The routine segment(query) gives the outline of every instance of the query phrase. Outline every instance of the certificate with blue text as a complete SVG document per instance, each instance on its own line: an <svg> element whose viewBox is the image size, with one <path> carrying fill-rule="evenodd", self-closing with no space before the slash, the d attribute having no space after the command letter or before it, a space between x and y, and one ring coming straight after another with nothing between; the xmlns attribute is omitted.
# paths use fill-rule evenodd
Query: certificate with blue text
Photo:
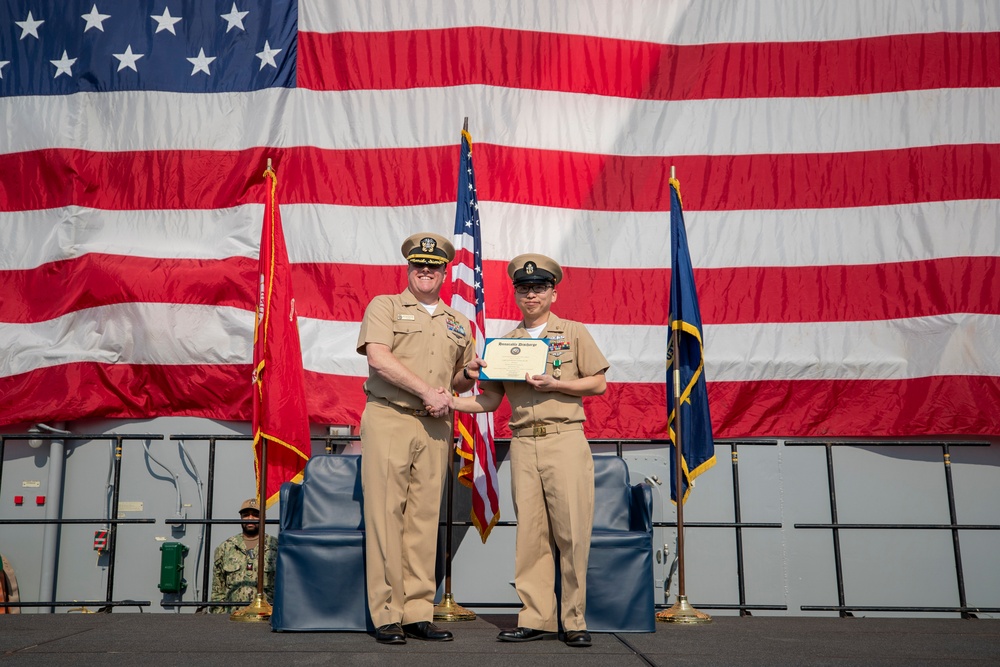
<svg viewBox="0 0 1000 667"><path fill-rule="evenodd" d="M526 374L533 376L545 373L550 341L546 338L533 339L509 338L487 338L483 358L488 365L480 370L480 380L488 381L524 381Z"/></svg>

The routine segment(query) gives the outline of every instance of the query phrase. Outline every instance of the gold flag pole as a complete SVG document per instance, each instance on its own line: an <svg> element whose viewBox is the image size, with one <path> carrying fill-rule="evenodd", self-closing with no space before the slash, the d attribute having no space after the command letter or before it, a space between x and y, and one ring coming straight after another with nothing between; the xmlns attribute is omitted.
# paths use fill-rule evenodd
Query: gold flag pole
<svg viewBox="0 0 1000 667"><path fill-rule="evenodd" d="M254 601L249 605L237 610L230 615L230 620L241 622L256 622L269 621L272 613L272 607L267 601L264 594L265 556L267 537L265 532L266 510L267 444L267 437L261 436L261 452L259 466L258 495L259 514L258 525L257 580L257 589ZM267 171L273 171L271 158L267 158Z"/></svg>
<svg viewBox="0 0 1000 667"><path fill-rule="evenodd" d="M453 496L453 480L455 447L452 446L449 458L449 472L446 482L447 502L447 517L445 555L445 587L441 602L434 607L433 620L438 621L448 622L459 621L471 621L477 618L476 614L456 603L451 592L452 572L452 552Z"/></svg>
<svg viewBox="0 0 1000 667"><path fill-rule="evenodd" d="M671 320L674 407L675 417L674 427L675 431L674 452L674 484L676 497L677 530L678 592L677 599L672 607L656 614L656 621L683 624L703 624L712 622L711 616L696 609L688 602L685 590L685 560L683 522L684 493L682 487L682 454L681 393L679 347L679 331L673 327L673 320ZM671 180L675 179L675 168L671 165Z"/></svg>
<svg viewBox="0 0 1000 667"><path fill-rule="evenodd" d="M231 621L248 622L255 622L268 621L272 613L272 607L267 601L264 594L264 583L265 551L267 541L265 531L266 507L266 471L267 437L261 437L261 454L258 496L259 511L258 532L259 539L257 557L257 591L254 601L249 605L233 612L230 617Z"/></svg>
<svg viewBox="0 0 1000 667"><path fill-rule="evenodd" d="M446 547L445 560L445 588L441 602L434 607L433 620L438 621L448 622L459 621L470 621L476 619L476 614L456 603L451 591L452 573L453 500L453 480L455 447L453 445L449 456L449 472L446 483L447 501ZM468 132L468 116L464 120L463 131Z"/></svg>

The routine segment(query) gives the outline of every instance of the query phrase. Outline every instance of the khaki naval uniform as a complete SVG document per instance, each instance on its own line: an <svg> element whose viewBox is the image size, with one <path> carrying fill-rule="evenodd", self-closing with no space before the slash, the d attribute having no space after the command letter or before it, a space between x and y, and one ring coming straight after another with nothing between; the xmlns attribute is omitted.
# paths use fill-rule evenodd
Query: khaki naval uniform
<svg viewBox="0 0 1000 667"><path fill-rule="evenodd" d="M361 463L366 535L367 592L370 612L375 628L394 623L411 623L433 620L436 550L442 489L453 441L453 418L430 418L420 398L384 380L371 371L365 385L367 403L361 419L362 458ZM364 355L367 343L387 344L399 362L433 387L451 389L453 376L475 358L469 321L440 300L432 317L407 289L402 294L377 296L369 305L362 321L357 350Z"/></svg>
<svg viewBox="0 0 1000 667"><path fill-rule="evenodd" d="M502 382L512 410L510 425L513 437L510 450L513 499L517 521L515 565L515 587L524 606L519 615L518 626L547 631L557 631L558 623L555 590L555 552L559 551L561 574L563 631L585 630L586 577L594 510L594 474L592 453L582 430L585 417L582 398L556 392L539 392L526 382ZM592 376L608 369L610 365L584 326L576 322L562 319L551 313L540 337L550 339L546 373L567 380ZM531 338L523 324L505 336L511 338Z"/></svg>

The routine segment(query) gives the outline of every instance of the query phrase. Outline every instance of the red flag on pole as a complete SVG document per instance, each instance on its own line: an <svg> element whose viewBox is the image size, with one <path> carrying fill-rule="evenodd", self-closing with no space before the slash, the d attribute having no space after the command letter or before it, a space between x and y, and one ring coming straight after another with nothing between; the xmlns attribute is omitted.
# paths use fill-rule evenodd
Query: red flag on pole
<svg viewBox="0 0 1000 667"><path fill-rule="evenodd" d="M281 484L287 481L299 481L306 462L312 453L305 396L302 358L289 263L276 196L277 178L269 163L264 175L268 182L260 250L258 278L258 306L255 312L253 390L253 424L255 467L259 489L262 460L262 446L265 439L269 441L266 453L266 507L276 502Z"/></svg>

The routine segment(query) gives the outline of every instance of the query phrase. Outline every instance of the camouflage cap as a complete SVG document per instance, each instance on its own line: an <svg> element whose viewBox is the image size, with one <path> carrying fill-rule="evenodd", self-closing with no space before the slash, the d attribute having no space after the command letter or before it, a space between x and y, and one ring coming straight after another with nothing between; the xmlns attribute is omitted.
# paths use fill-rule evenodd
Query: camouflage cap
<svg viewBox="0 0 1000 667"><path fill-rule="evenodd" d="M239 513L241 514L252 511L259 514L259 503L256 497L245 500L242 504Z"/></svg>

